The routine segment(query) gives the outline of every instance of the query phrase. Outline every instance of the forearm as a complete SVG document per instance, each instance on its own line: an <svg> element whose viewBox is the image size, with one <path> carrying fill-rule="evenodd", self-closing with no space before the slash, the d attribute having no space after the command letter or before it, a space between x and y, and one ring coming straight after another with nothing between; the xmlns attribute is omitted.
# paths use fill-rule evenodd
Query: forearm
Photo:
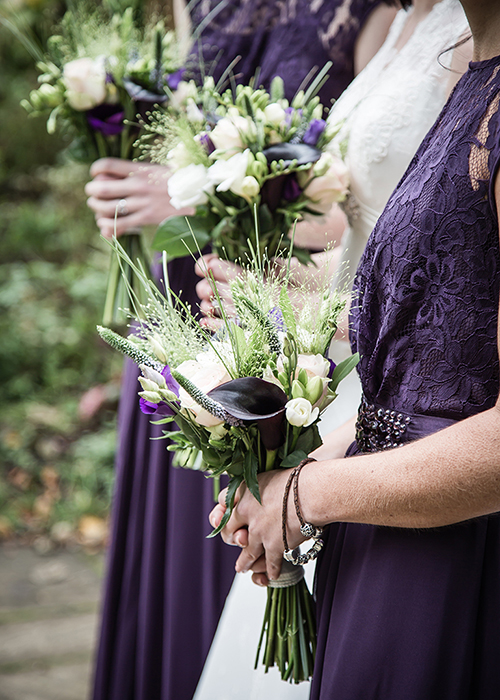
<svg viewBox="0 0 500 700"><path fill-rule="evenodd" d="M444 526L500 510L500 409L495 408L455 424L437 433L410 444L392 450L340 460L329 460L310 464L303 469L300 478L300 499L305 519L320 526L334 521L353 522L399 527L423 528Z"/></svg>

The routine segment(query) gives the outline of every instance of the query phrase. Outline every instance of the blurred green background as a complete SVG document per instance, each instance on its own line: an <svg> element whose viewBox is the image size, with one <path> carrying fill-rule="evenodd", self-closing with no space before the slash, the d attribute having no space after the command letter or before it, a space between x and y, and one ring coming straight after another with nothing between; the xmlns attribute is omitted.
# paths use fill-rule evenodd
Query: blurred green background
<svg viewBox="0 0 500 700"><path fill-rule="evenodd" d="M41 551L68 544L89 549L100 547L105 541L113 475L116 412L120 382L121 358L101 342L94 328L101 319L110 249L101 241L91 213L86 206L83 187L88 178L88 166L67 162L62 141L47 134L44 119L30 119L18 103L37 85L34 61L15 37L0 24L0 466L0 538L14 538L32 543ZM6 3L0 0L2 13L14 11L32 29L42 45L66 6L54 0L31 0Z"/></svg>

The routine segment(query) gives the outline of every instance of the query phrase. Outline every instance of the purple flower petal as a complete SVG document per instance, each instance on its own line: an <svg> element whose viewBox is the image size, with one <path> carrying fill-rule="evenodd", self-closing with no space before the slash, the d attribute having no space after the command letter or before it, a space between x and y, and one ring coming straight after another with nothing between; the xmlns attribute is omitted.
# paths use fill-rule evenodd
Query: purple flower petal
<svg viewBox="0 0 500 700"><path fill-rule="evenodd" d="M313 119L310 123L304 136L302 140L304 143L315 147L326 126L326 121L322 119Z"/></svg>
<svg viewBox="0 0 500 700"><path fill-rule="evenodd" d="M282 195L285 200L290 202L295 200L302 194L302 190L299 185L296 178L295 174L291 174L286 177L285 184L283 190Z"/></svg>
<svg viewBox="0 0 500 700"><path fill-rule="evenodd" d="M123 122L125 114L121 105L112 105L102 104L86 112L86 118L89 125L94 131L99 131L105 136L111 136L119 134L123 130L124 126Z"/></svg>
<svg viewBox="0 0 500 700"><path fill-rule="evenodd" d="M328 358L326 358L330 364L330 368L327 375L328 378L331 379L333 375L333 373L336 367L336 363L332 360Z"/></svg>
<svg viewBox="0 0 500 700"><path fill-rule="evenodd" d="M171 90L176 90L181 82L186 71L185 68L182 68L177 71L167 76L166 82Z"/></svg>

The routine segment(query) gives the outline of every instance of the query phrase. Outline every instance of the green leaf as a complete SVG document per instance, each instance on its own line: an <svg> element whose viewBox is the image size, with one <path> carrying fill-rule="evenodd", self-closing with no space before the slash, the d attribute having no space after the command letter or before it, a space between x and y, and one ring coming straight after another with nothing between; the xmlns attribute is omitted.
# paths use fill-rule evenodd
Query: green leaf
<svg viewBox="0 0 500 700"><path fill-rule="evenodd" d="M337 365L333 373L332 378L329 384L329 389L335 392L340 382L355 368L358 363L360 359L359 353L356 353L351 356Z"/></svg>
<svg viewBox="0 0 500 700"><path fill-rule="evenodd" d="M205 247L211 239L211 233L209 221L208 217L196 216L190 216L186 217L178 216L170 217L160 224L153 239L152 248L159 251L165 250L169 259L184 257L190 253L195 253Z"/></svg>
<svg viewBox="0 0 500 700"><path fill-rule="evenodd" d="M230 518L234 504L236 492L238 488L243 480L243 476L239 475L231 478L228 484L226 496L226 511L218 527L213 530L206 538L212 538L219 534L225 526Z"/></svg>
<svg viewBox="0 0 500 700"><path fill-rule="evenodd" d="M257 476L258 468L258 461L256 456L252 451L248 451L245 457L244 478L247 486L252 494L261 505L261 500Z"/></svg>
<svg viewBox="0 0 500 700"><path fill-rule="evenodd" d="M308 455L313 451L323 444L318 428L317 424L314 424L303 431L298 438L296 445L296 450L300 450L304 452Z"/></svg>
<svg viewBox="0 0 500 700"><path fill-rule="evenodd" d="M290 454L280 463L280 468L292 468L297 466L300 462L308 457L308 454L302 450L296 450Z"/></svg>

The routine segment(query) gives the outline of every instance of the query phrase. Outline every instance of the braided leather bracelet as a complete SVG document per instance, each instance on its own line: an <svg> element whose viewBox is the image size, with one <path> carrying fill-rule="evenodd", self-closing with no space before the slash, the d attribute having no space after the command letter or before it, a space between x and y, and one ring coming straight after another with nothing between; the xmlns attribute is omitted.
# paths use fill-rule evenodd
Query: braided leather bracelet
<svg viewBox="0 0 500 700"><path fill-rule="evenodd" d="M317 527L304 521L300 509L298 499L298 479L301 469L307 464L316 460L312 458L306 458L298 466L294 468L290 474L284 490L282 513L282 533L284 549L283 558L295 565L302 565L317 557L324 543L320 538L323 531L322 527ZM294 550L290 550L288 545L286 528L288 497L292 483L293 481L294 502L296 514L300 524L300 533L309 539L314 539L314 543L310 549L304 553L299 553L298 549Z"/></svg>

